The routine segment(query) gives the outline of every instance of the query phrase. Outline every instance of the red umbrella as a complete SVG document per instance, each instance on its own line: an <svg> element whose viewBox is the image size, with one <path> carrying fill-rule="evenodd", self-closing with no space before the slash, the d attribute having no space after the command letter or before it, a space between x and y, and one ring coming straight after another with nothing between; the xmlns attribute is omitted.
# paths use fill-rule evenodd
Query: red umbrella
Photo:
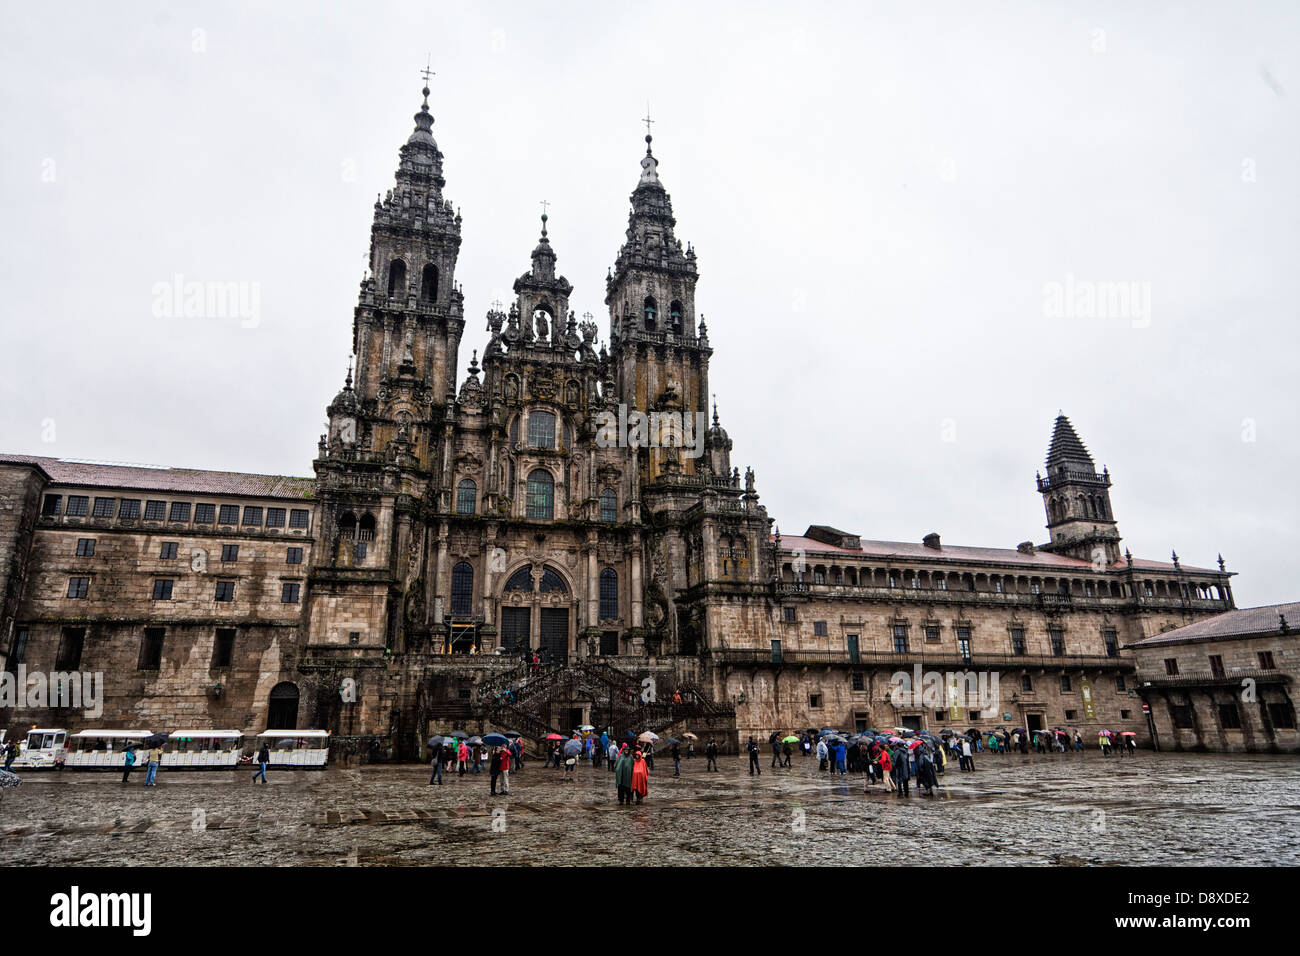
<svg viewBox="0 0 1300 956"><path fill-rule="evenodd" d="M1135 732L1127 731L1120 734L1122 736L1136 736Z"/></svg>
<svg viewBox="0 0 1300 956"><path fill-rule="evenodd" d="M566 738L562 735L556 733L552 733L547 735L544 739L554 741L565 740Z"/></svg>

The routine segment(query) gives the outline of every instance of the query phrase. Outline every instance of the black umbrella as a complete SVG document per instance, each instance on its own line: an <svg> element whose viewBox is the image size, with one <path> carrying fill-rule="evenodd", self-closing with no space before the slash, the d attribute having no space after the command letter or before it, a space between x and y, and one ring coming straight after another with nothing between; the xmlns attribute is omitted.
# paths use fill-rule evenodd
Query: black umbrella
<svg viewBox="0 0 1300 956"><path fill-rule="evenodd" d="M150 748L163 746L169 740L169 734L163 732L152 734L140 742L140 746Z"/></svg>
<svg viewBox="0 0 1300 956"><path fill-rule="evenodd" d="M430 748L441 748L444 738L440 736L436 735L428 739L427 746Z"/></svg>
<svg viewBox="0 0 1300 956"><path fill-rule="evenodd" d="M516 731L507 731L502 733L502 736L509 738L518 738L522 737L522 734Z"/></svg>

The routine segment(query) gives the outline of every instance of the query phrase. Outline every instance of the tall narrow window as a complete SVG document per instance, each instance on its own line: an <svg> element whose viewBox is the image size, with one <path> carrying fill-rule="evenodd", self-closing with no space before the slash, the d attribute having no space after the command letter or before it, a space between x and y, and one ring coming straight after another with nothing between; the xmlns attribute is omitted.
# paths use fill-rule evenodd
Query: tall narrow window
<svg viewBox="0 0 1300 956"><path fill-rule="evenodd" d="M227 668L233 665L233 654L236 630L232 628L221 628L216 630L212 668Z"/></svg>
<svg viewBox="0 0 1300 956"><path fill-rule="evenodd" d="M474 480L466 478L460 481L457 487L457 502L456 511L460 514L472 514L476 513L477 495L477 486Z"/></svg>
<svg viewBox="0 0 1300 956"><path fill-rule="evenodd" d="M616 571L609 567L601 571L599 583L599 615L602 620L611 620L618 618L618 576Z"/></svg>
<svg viewBox="0 0 1300 956"><path fill-rule="evenodd" d="M63 627L61 633L60 641L56 657L55 671L69 671L76 670L80 667L82 656L86 629L82 627Z"/></svg>
<svg viewBox="0 0 1300 956"><path fill-rule="evenodd" d="M657 305L654 297L646 297L644 301L644 307L645 329L652 332L657 330Z"/></svg>
<svg viewBox="0 0 1300 956"><path fill-rule="evenodd" d="M554 478L548 470L539 468L530 473L527 480L526 509L526 517L540 519L554 519Z"/></svg>
<svg viewBox="0 0 1300 956"><path fill-rule="evenodd" d="M674 300L670 306L670 316L671 330L676 334L681 334L682 330L683 310L681 302Z"/></svg>
<svg viewBox="0 0 1300 956"><path fill-rule="evenodd" d="M617 521L618 514L617 499L617 494L612 488L605 488L600 494L600 520L603 522L612 523Z"/></svg>
<svg viewBox="0 0 1300 956"><path fill-rule="evenodd" d="M438 294L439 274L437 266L431 262L424 266L422 273L420 299L423 304L431 304L435 302Z"/></svg>
<svg viewBox="0 0 1300 956"><path fill-rule="evenodd" d="M390 297L397 295L404 296L407 287L406 272L406 263L400 259L395 259L390 264L388 278L388 293Z"/></svg>
<svg viewBox="0 0 1300 956"><path fill-rule="evenodd" d="M455 617L468 617L471 613L474 572L472 566L466 562L460 562L452 568L451 595L451 614Z"/></svg>
<svg viewBox="0 0 1300 956"><path fill-rule="evenodd" d="M138 670L156 670L160 668L164 634L164 628L149 627L144 629L143 637L138 662Z"/></svg>

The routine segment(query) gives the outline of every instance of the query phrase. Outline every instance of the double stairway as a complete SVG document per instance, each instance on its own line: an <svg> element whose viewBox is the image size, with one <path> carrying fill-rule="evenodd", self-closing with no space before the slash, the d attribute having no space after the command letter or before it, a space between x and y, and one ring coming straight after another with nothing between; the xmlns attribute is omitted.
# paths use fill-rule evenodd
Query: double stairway
<svg viewBox="0 0 1300 956"><path fill-rule="evenodd" d="M603 730L610 727L618 737L629 731L638 734L647 730L658 733L680 723L706 730L716 726L721 731L735 719L734 707L715 701L695 682L674 680L671 671L642 670L634 674L599 659L587 659L564 664L533 665L527 662L494 675L476 688L473 709L495 728L514 730L536 740L553 733L568 736L575 728L568 726L575 702L589 702L590 722Z"/></svg>

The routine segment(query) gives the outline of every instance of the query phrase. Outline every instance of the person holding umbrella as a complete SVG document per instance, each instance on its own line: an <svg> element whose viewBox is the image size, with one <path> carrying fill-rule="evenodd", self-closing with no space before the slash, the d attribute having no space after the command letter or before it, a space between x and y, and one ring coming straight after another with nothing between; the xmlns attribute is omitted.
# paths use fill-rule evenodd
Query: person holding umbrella
<svg viewBox="0 0 1300 956"><path fill-rule="evenodd" d="M816 748L816 754L819 760L819 771L826 771L828 768L828 762L829 750L825 739L819 739Z"/></svg>
<svg viewBox="0 0 1300 956"><path fill-rule="evenodd" d="M718 770L717 762L718 748L715 739L711 736L708 740L705 751L706 755L706 772Z"/></svg>
<svg viewBox="0 0 1300 956"><path fill-rule="evenodd" d="M673 776L680 776L680 764L681 758L680 743L675 739L673 739L670 748L670 755L674 763L674 772Z"/></svg>
<svg viewBox="0 0 1300 956"><path fill-rule="evenodd" d="M432 752L431 766L433 767L431 775L428 785L433 785L436 781L438 785L442 784L442 753L443 738L439 737L433 737L427 742Z"/></svg>
<svg viewBox="0 0 1300 956"><path fill-rule="evenodd" d="M128 747L125 753L124 760L124 771L122 781L125 784L129 782L129 776L135 763L135 753L133 747ZM6 766L5 770L8 770L8 766Z"/></svg>
<svg viewBox="0 0 1300 956"><path fill-rule="evenodd" d="M1104 730L1099 730L1099 745L1105 757L1110 757L1111 740L1108 731Z"/></svg>
<svg viewBox="0 0 1300 956"><path fill-rule="evenodd" d="M759 765L758 756L760 749L758 744L752 735L750 735L746 747L749 757L749 774L753 776L756 772L761 776L761 769Z"/></svg>
<svg viewBox="0 0 1300 956"><path fill-rule="evenodd" d="M782 742L782 758L780 766L787 768L791 767L792 747L790 742L791 738L787 737Z"/></svg>

